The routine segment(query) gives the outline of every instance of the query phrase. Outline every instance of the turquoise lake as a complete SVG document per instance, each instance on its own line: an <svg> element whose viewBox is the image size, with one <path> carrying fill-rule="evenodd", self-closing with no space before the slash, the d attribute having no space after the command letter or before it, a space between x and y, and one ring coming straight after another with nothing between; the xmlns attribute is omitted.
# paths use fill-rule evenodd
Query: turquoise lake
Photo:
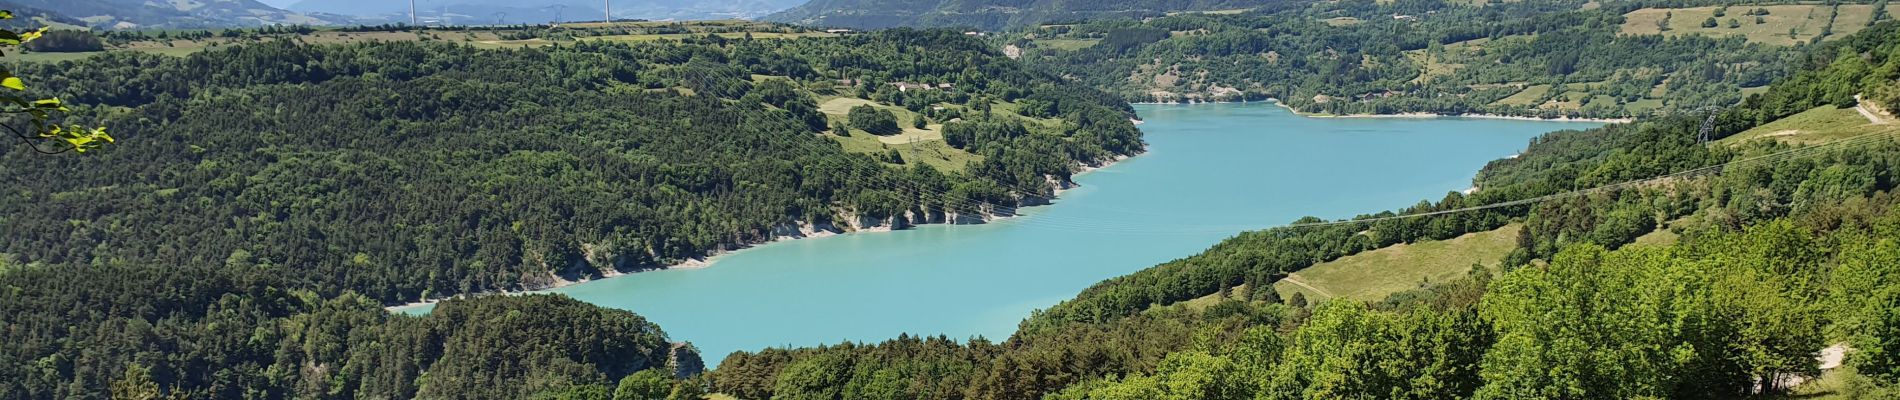
<svg viewBox="0 0 1900 400"><path fill-rule="evenodd" d="M1196 253L1240 231L1275 226L1309 215L1332 219L1402 207L1469 188L1472 175L1487 162L1519 152L1531 137L1550 131L1594 127L1596 123L1453 118L1306 118L1268 103L1137 106L1151 152L1076 179L1083 187L1064 193L1054 205L1024 210L1024 216L981 225L933 225L907 231L853 234L773 243L721 256L710 268L651 272L584 283L553 290L594 304L634 311L661 325L674 339L694 342L713 366L732 351L890 339L901 334L1006 339L1032 310L1052 306L1094 283Z"/></svg>

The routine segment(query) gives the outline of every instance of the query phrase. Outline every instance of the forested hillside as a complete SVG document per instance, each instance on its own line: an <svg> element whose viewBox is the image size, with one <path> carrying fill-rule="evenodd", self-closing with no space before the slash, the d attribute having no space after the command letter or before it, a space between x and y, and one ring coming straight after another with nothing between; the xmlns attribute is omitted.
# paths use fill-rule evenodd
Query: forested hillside
<svg viewBox="0 0 1900 400"><path fill-rule="evenodd" d="M10 19L0 20L0 27L13 30L37 29L41 27L57 24L66 25L83 26L84 22L75 18L44 9L17 4L10 0L0 0L0 10L9 10L14 14L14 18Z"/></svg>
<svg viewBox="0 0 1900 400"><path fill-rule="evenodd" d="M1033 316L1005 343L903 338L882 343L735 353L713 373L714 388L747 398L1194 399L1295 398L1734 398L1787 390L1796 377L1816 374L1815 356L1831 344L1849 348L1838 395L1890 398L1900 386L1893 348L1900 256L1895 239L1900 217L1892 191L1900 181L1900 144L1889 130L1842 145L1801 150L1776 140L1706 143L1696 140L1702 119L1687 116L1549 134L1533 142L1522 156L1492 163L1476 179L1482 190L1367 218L1496 204L1687 171L1701 172L1549 201L1430 216L1245 233L1200 254L1098 284L1071 300ZM1523 224L1516 248L1498 272L1476 267L1466 279L1402 293L1371 306L1344 299L1314 305L1276 292L1267 284L1313 264L1393 244L1446 239L1515 222ZM1716 139L1818 107L1852 104L1855 93L1891 91L1900 75L1900 25L1888 23L1814 49L1792 63L1800 72L1719 116ZM1681 240L1661 247L1623 247L1666 224Z"/></svg>
<svg viewBox="0 0 1900 400"><path fill-rule="evenodd" d="M39 157L17 148L1 155L13 193L0 203L9 238L0 250L28 268L75 268L91 265L225 265L284 269L292 281L328 296L351 290L390 304L459 293L542 288L559 281L656 268L804 230L975 220L1045 199L1074 169L1142 150L1126 104L1021 69L955 33L895 32L844 39L782 41L713 39L639 44L585 44L566 48L493 51L439 44L383 43L343 46L309 46L278 42L203 52L184 59L118 52L72 64L36 65L20 73L68 102L97 105L74 116L111 126L125 149L82 159ZM955 172L850 153L826 139L829 127L809 87L831 95L859 90L834 84L843 75L867 82L864 96L923 108L949 101L950 126L991 133L959 146L982 156ZM1062 106L1050 116L1066 120L1061 128L1024 130L1012 114L962 111L963 105L1013 100L1025 97ZM956 82L958 90L905 96L878 81Z"/></svg>
<svg viewBox="0 0 1900 400"><path fill-rule="evenodd" d="M291 289L281 270L208 266L103 266L87 270L94 275L76 279L69 270L33 269L9 271L0 276L0 327L7 330L0 356L0 399L70 398L525 398L531 395L607 388L634 372L659 368L671 377L674 356L696 358L690 351L678 352L659 327L630 312L606 309L554 295L498 296L445 302L427 317L391 315L375 300L352 294L326 298L308 290Z"/></svg>
<svg viewBox="0 0 1900 400"><path fill-rule="evenodd" d="M1789 59L1805 51L1800 45L1758 43L1745 36L1629 34L1622 13L1638 4L1614 3L1587 9L1582 1L1502 3L1476 7L1455 2L1365 2L1318 3L1303 7L1268 8L1242 14L1182 14L1144 21L1107 20L1071 25L1046 25L1011 34L1007 44L1020 50L1021 56L1137 102L1231 101L1277 99L1300 111L1329 114L1468 113L1553 117L1626 118L1681 112L1733 104L1786 73Z"/></svg>
<svg viewBox="0 0 1900 400"><path fill-rule="evenodd" d="M1143 150L1129 107L1108 95L1027 70L957 32L897 31L845 38L786 40L708 37L634 43L592 42L556 47L493 51L437 42L377 42L311 46L288 40L219 47L181 57L115 51L74 62L16 65L35 93L62 97L75 106L66 122L109 126L118 143L79 157L48 157L18 146L0 147L0 171L8 191L0 200L0 332L0 398L99 398L128 386L193 397L521 398L555 392L604 390L669 353L663 333L630 314L542 296L449 302L425 318L389 316L380 306L457 294L542 288L562 281L656 268L806 230L982 220L1049 197L1074 171ZM964 136L954 146L969 162L940 169L874 149L846 148L865 136L819 107L818 98L844 99L911 114ZM886 82L941 82L943 89L905 94ZM1044 104L1033 117L1009 111L1021 102ZM697 391L694 380L674 386L668 373L662 386Z"/></svg>

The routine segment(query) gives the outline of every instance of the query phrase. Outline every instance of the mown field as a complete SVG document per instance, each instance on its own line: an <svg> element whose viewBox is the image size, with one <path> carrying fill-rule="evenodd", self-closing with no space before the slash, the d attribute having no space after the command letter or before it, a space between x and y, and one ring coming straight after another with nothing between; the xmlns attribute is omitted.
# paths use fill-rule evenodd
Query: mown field
<svg viewBox="0 0 1900 400"><path fill-rule="evenodd" d="M970 162L981 160L979 156L949 146L943 139L941 122L933 122L920 129L913 126L912 122L917 114L904 108L853 97L834 97L820 99L820 108L834 123L846 121L850 109L857 106L868 105L893 113L903 128L903 133L881 137L855 128L842 133L833 132L831 138L840 143L848 152L874 154L897 151L906 162L922 162L940 170L960 171Z"/></svg>
<svg viewBox="0 0 1900 400"><path fill-rule="evenodd" d="M1839 5L1838 15L1834 14L1834 5L1798 5L1739 5L1723 7L1663 8L1646 8L1627 13L1620 32L1633 35L1650 35L1657 34L1678 35L1699 34L1713 36L1741 35L1751 42L1785 46L1814 41L1824 32L1829 32L1828 38L1844 37L1865 28L1873 15L1873 4L1851 4ZM1716 18L1716 27L1706 27L1702 24L1710 18ZM1900 10L1900 5L1888 5L1887 10L1890 14ZM1767 10L1767 15L1746 15L1757 9ZM1738 24L1734 28L1729 25L1731 18ZM1718 10L1725 11L1721 17L1716 16Z"/></svg>
<svg viewBox="0 0 1900 400"><path fill-rule="evenodd" d="M1494 270L1502 259L1514 248L1520 225L1513 224L1491 231L1468 234L1448 240L1395 245L1314 265L1273 284L1273 288L1283 300L1291 299L1296 293L1312 302L1337 298L1347 298L1367 302L1381 301L1392 294L1453 280L1470 272L1475 264ZM1219 293L1183 302L1189 308L1200 308L1217 303L1223 299ZM1248 289L1243 285L1229 291L1227 298L1237 298Z"/></svg>
<svg viewBox="0 0 1900 400"><path fill-rule="evenodd" d="M896 151L906 163L921 162L943 171L961 171L971 162L982 161L982 156L949 146L945 140L942 132L944 121L929 120L922 129L915 127L913 121L920 114L898 106L849 96L828 96L819 98L819 109L835 124L848 121L848 114L851 108L867 105L893 113L903 130L897 134L881 136L850 127L844 133L832 132L831 138L841 144L845 150L856 153L881 154ZM991 110L996 114L1021 121L1026 125L1053 128L1061 126L1061 120L1024 117L1018 112L1019 104L1007 102L991 103ZM965 110L966 105L941 103L933 106L950 110Z"/></svg>
<svg viewBox="0 0 1900 400"><path fill-rule="evenodd" d="M1310 300L1348 298L1371 302L1381 300L1394 293L1452 280L1469 272L1477 264L1493 269L1514 247L1519 225L1511 225L1491 231L1468 234L1448 240L1395 245L1315 265L1292 274L1273 285L1283 298L1290 298L1293 293L1301 293Z"/></svg>
<svg viewBox="0 0 1900 400"><path fill-rule="evenodd" d="M1871 121L1854 108L1838 108L1830 106L1822 106L1725 138L1718 142L1732 145L1761 140L1774 140L1791 144L1815 144L1872 133L1900 131L1900 124L1894 124L1889 121L1878 123Z"/></svg>
<svg viewBox="0 0 1900 400"><path fill-rule="evenodd" d="M814 37L832 37L837 35L823 32L719 32L715 33L683 33L661 34L637 34L600 36L584 38L579 40L633 41L676 40L692 37L698 37L708 35L715 35L729 39L738 39L750 36L755 39L784 39Z"/></svg>

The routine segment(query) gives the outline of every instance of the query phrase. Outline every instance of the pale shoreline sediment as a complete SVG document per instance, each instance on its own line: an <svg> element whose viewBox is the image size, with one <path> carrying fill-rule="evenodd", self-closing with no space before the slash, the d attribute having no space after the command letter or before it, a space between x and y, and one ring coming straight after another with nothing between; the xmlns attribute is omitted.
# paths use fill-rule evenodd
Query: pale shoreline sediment
<svg viewBox="0 0 1900 400"><path fill-rule="evenodd" d="M1313 118L1466 118L1554 122L1586 122L1609 123L1629 123L1635 120L1628 118L1609 119L1595 118L1579 118L1567 117L1545 118L1541 117L1467 113L1463 114L1444 114L1425 112L1415 112L1395 114L1334 114L1310 113L1298 110L1283 102L1275 100L1268 101L1301 116Z"/></svg>
<svg viewBox="0 0 1900 400"><path fill-rule="evenodd" d="M665 267L624 272L611 270L602 273L600 277L569 280L556 278L555 283L537 289L492 291L464 294L443 298L431 299L392 306L383 307L388 312L400 312L414 308L432 305L449 299L499 295L507 296L539 293L587 282L603 280L648 272L675 270L692 270L712 267L722 257L747 249L783 241L820 238L850 234L885 233L897 231L891 225L882 225L841 232L817 228L807 223L801 223L798 235L775 235L772 239L731 249L718 250L702 257L690 259ZM1120 162L1147 153L1143 152L1132 156L1118 156L1097 166L1083 165L1080 171L1072 175L1071 178L1110 167ZM1020 215L986 216L983 222L1014 218ZM1053 191L1056 196L1074 188L1058 188Z"/></svg>
<svg viewBox="0 0 1900 400"><path fill-rule="evenodd" d="M1294 108L1276 99L1269 99L1264 101L1286 109L1299 116L1313 118L1417 118L1421 119L1436 118L1464 118L1556 122L1583 122L1606 123L1612 124L1634 122L1633 118L1588 118L1566 117L1544 118L1544 117L1470 113L1462 114L1445 114L1425 112L1413 112L1393 114L1330 114L1305 112ZM1155 102L1136 102L1130 104L1153 105L1189 105L1212 104L1244 104L1253 102L1231 101L1207 101L1187 103Z"/></svg>

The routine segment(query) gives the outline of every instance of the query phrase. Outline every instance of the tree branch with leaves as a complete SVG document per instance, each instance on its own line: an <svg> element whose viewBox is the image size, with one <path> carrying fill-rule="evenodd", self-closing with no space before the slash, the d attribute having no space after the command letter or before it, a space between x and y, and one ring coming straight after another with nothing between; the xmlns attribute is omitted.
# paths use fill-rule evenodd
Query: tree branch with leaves
<svg viewBox="0 0 1900 400"><path fill-rule="evenodd" d="M76 125L66 125L53 121L53 115L70 111L59 98L35 99L25 96L25 82L4 65L0 65L0 86L7 90L0 90L0 115L7 115L6 119L0 122L0 127L36 152L44 154L59 154L69 152L83 153L101 147L114 141L104 127L84 127ZM21 46L46 34L46 27L31 31L17 32L9 30L0 30L0 55L4 55L8 48ZM0 10L0 19L12 19L15 15L10 11Z"/></svg>

